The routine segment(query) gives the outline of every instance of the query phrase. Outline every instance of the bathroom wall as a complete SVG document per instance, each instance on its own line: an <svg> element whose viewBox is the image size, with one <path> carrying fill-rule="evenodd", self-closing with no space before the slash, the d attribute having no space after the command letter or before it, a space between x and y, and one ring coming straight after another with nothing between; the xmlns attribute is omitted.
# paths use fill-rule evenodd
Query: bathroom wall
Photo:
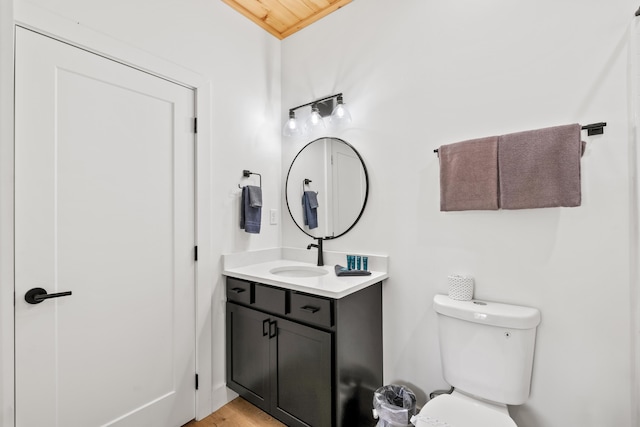
<svg viewBox="0 0 640 427"><path fill-rule="evenodd" d="M312 26L282 41L282 114L284 118L288 108L341 91L354 119L351 128L334 134L359 149L369 170L370 194L367 209L359 224L346 236L326 243L325 249L390 255L390 278L384 283L384 381L409 384L423 405L429 392L447 387L441 375L435 313L432 308L433 294L446 292L446 275L461 272L476 276L477 298L538 307L541 311L530 400L524 405L510 410L519 427L611 426L638 427L637 404L631 397L637 374L631 354L637 332L637 291L636 256L636 221L634 173L630 173L630 134L628 81L630 25L638 5L626 0L543 0L535 2L452 0L444 2L367 0L355 1ZM479 137L577 122L585 124L606 121L605 135L584 138L588 143L582 162L582 207L507 211L439 212L439 160L432 150L444 144ZM283 245L304 248L310 241L287 218L283 218ZM284 139L282 146L283 173L305 139Z"/></svg>
<svg viewBox="0 0 640 427"><path fill-rule="evenodd" d="M211 117L199 117L200 122L211 121L211 139L203 142L211 145L211 159L207 162L211 172L211 207L213 225L209 235L213 243L213 254L206 264L214 266L210 276L214 277L212 309L208 323L197 327L206 337L198 339L212 346L213 358L206 372L214 372L211 379L200 377L201 387L213 387L213 401L208 409L212 410L227 402L228 397L225 385L224 352L224 290L221 272L221 253L280 246L280 224L263 223L261 235L250 235L239 229L240 184L258 183L258 177L242 178L242 170L247 169L262 174L264 211L281 208L280 95L280 42L269 34L219 0L114 0L106 3L77 0L14 0L15 11L27 5L44 11L50 15L107 36L118 42L195 72L211 83L210 104ZM12 33L10 0L1 0L8 15L3 15L3 36ZM13 397L1 394L3 416L11 417ZM10 170L3 168L2 190L11 191ZM11 353L6 346L2 354L2 366L12 364ZM11 279L2 283L3 295L13 295ZM3 140L6 133L3 128L2 154L10 150L12 137ZM0 312L11 313L13 308L7 300ZM10 38L3 42L2 61L6 60L4 46L11 46ZM3 123L11 123L10 117L3 113ZM3 191L3 202L12 199ZM12 57L10 47L7 52L10 64ZM3 381L3 389L12 383ZM13 375L7 368L6 376ZM2 260L9 259L4 252ZM3 270L4 278L9 270Z"/></svg>

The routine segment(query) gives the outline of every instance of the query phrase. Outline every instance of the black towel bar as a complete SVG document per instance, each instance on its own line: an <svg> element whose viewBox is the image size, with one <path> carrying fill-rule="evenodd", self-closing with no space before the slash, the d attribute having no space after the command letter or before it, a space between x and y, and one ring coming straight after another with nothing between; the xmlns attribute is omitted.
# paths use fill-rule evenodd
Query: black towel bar
<svg viewBox="0 0 640 427"><path fill-rule="evenodd" d="M604 127L608 124L605 122L598 122L600 123L595 123L582 126L581 130L587 130L588 132L588 136L599 135L603 134L604 132ZM438 149L434 149L434 153L438 153L439 151Z"/></svg>

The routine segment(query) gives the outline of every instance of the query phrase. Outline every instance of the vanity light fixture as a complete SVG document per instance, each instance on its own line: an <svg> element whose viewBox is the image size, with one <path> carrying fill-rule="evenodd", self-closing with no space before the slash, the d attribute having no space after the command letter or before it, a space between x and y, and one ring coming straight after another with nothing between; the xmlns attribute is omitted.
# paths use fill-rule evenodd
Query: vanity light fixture
<svg viewBox="0 0 640 427"><path fill-rule="evenodd" d="M327 127L324 118L330 116L330 123L332 127L341 127L351 122L351 116L345 105L343 98L343 94L339 93L304 104L293 108L289 110L289 118L283 128L283 136L296 136L313 133L319 130L323 130ZM295 111L301 108L311 106L311 113L306 119L302 127L296 118Z"/></svg>

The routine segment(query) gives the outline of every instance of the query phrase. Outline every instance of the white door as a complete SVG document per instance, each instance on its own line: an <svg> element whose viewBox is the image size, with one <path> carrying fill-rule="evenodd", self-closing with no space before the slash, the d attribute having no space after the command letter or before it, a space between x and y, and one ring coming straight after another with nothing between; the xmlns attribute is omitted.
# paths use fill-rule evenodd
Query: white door
<svg viewBox="0 0 640 427"><path fill-rule="evenodd" d="M16 382L16 427L177 427L192 419L195 413L194 214L194 91L25 29L16 30L15 250ZM32 288L41 288L50 294L72 292L68 295L31 304L24 297Z"/></svg>

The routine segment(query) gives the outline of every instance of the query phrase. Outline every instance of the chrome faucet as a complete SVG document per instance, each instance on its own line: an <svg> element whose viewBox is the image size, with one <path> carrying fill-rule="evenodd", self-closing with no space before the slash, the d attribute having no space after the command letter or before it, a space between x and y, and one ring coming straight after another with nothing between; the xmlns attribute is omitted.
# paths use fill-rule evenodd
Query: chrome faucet
<svg viewBox="0 0 640 427"><path fill-rule="evenodd" d="M322 266L324 265L323 256L323 239L323 237L316 238L318 242L317 244L310 244L307 246L307 250L309 250L313 247L317 248L318 250L317 266Z"/></svg>

